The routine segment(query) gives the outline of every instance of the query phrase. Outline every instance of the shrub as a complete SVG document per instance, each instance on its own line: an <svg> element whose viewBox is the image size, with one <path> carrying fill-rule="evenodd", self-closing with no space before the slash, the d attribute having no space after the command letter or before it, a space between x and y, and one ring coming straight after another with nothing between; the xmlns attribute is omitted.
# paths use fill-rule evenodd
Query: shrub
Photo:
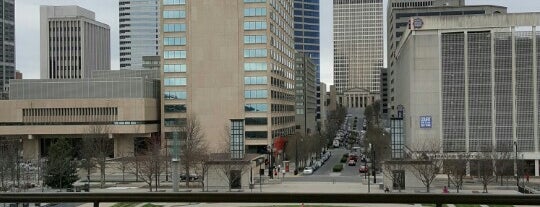
<svg viewBox="0 0 540 207"><path fill-rule="evenodd" d="M342 157L340 161L342 163L346 163L348 159L348 157Z"/></svg>
<svg viewBox="0 0 540 207"><path fill-rule="evenodd" d="M343 165L341 164L336 164L333 168L333 172L341 172L343 169Z"/></svg>

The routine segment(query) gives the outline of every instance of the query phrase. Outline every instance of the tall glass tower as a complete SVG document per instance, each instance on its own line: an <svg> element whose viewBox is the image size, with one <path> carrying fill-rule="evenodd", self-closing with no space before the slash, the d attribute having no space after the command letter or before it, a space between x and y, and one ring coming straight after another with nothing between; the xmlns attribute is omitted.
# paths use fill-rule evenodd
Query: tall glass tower
<svg viewBox="0 0 540 207"><path fill-rule="evenodd" d="M2 0L0 5L1 7L2 13L0 17L2 19L1 28L0 28L2 40L0 44L0 51L2 55L0 59L0 100L5 95L4 91L4 87L9 81L9 79L15 79L15 13L14 0Z"/></svg>
<svg viewBox="0 0 540 207"><path fill-rule="evenodd" d="M320 96L321 90L319 85L320 79L320 32L319 9L319 0L294 0L294 17L295 39L295 49L299 52L312 59L316 67L317 96L317 120L320 120L320 103L321 105Z"/></svg>
<svg viewBox="0 0 540 207"><path fill-rule="evenodd" d="M143 69L143 56L155 56L159 54L158 45L158 0L120 0L119 3L120 41L120 69Z"/></svg>

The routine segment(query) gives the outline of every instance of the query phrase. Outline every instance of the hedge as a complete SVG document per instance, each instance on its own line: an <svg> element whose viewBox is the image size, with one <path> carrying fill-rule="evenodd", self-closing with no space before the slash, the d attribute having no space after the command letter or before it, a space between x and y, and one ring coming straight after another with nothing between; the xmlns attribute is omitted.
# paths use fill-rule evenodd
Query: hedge
<svg viewBox="0 0 540 207"><path fill-rule="evenodd" d="M343 169L343 165L341 164L336 164L333 168L333 172L341 172Z"/></svg>

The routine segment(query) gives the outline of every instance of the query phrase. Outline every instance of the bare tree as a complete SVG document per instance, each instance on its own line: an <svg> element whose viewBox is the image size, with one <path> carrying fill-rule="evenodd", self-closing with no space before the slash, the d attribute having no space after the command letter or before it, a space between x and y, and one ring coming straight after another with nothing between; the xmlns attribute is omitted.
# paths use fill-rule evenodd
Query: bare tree
<svg viewBox="0 0 540 207"><path fill-rule="evenodd" d="M0 191L7 191L9 188L9 182L11 179L14 183L16 177L17 159L18 151L16 145L19 143L17 139L2 138L4 139L0 143L0 158L1 156L0 163Z"/></svg>
<svg viewBox="0 0 540 207"><path fill-rule="evenodd" d="M161 147L159 140L156 138L151 138L147 140L147 148L138 156L131 158L125 158L129 160L127 167L129 172L137 176L139 179L148 184L150 192L152 192L152 185L156 180L156 192L158 186L157 179L158 175L162 172L163 164L165 160L164 156L162 156L160 151Z"/></svg>
<svg viewBox="0 0 540 207"><path fill-rule="evenodd" d="M384 175L392 180L393 189L397 188L400 193L402 189L404 189L405 174L406 166L403 159L398 159L400 160L390 160L383 163L383 171Z"/></svg>
<svg viewBox="0 0 540 207"><path fill-rule="evenodd" d="M447 174L449 183L456 187L457 192L459 193L459 190L462 189L463 184L463 180L466 175L466 167L471 159L471 153L461 152L456 154L445 153L443 161L443 171Z"/></svg>
<svg viewBox="0 0 540 207"><path fill-rule="evenodd" d="M236 160L230 159L230 153L218 153L214 154L212 159L211 159L217 169L218 173L222 179L226 181L228 185L228 190L231 191L236 182L241 185L241 180L242 176L246 173L249 167L249 163L242 160Z"/></svg>
<svg viewBox="0 0 540 207"><path fill-rule="evenodd" d="M109 134L111 133L109 125L105 125L96 121L96 122L88 126L86 132L87 136L83 138L83 157L88 161L93 159L100 171L100 187L105 188L106 170L107 158L109 158L112 153L114 144L112 139L109 139Z"/></svg>
<svg viewBox="0 0 540 207"><path fill-rule="evenodd" d="M435 141L426 141L419 144L412 149L414 154L413 154L412 158L415 162L410 165L411 171L414 176L419 180L420 180L425 187L427 192L430 192L430 188L437 175L440 171L442 166L442 161L437 159L440 149L440 145Z"/></svg>
<svg viewBox="0 0 540 207"><path fill-rule="evenodd" d="M199 121L195 115L189 115L186 120L186 122L184 125L177 128L180 135L180 150L179 154L182 167L186 176L186 187L190 188L190 176L192 172L198 170L196 169L200 167L208 153L208 144L206 143L204 134Z"/></svg>
<svg viewBox="0 0 540 207"><path fill-rule="evenodd" d="M126 171L130 161L129 156L125 156L124 154L121 154L119 158L115 159L116 163L115 167L122 172L122 182L125 182L125 177Z"/></svg>
<svg viewBox="0 0 540 207"><path fill-rule="evenodd" d="M492 151L485 151L481 152L478 152L475 162L476 163L476 167L478 171L478 178L480 181L483 187L483 191L484 193L488 193L488 191L487 186L492 182L495 180L495 176L494 161L495 161L494 156L495 153Z"/></svg>
<svg viewBox="0 0 540 207"><path fill-rule="evenodd" d="M508 149L495 150L497 151L494 155L495 168L496 180L500 179L500 186L504 185L503 180L506 176L507 180L511 177L513 173L512 152L511 147Z"/></svg>

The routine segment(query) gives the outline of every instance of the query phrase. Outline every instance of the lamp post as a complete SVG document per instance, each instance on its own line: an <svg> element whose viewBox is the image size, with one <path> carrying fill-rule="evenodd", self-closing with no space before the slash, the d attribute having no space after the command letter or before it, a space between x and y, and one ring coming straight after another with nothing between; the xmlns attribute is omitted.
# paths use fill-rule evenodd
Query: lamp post
<svg viewBox="0 0 540 207"><path fill-rule="evenodd" d="M368 183L368 193L370 193L370 177L371 176L367 175ZM372 146L370 142L369 144L369 151L373 150L372 149ZM366 174L369 174L369 167L366 171ZM366 161L366 166L367 164L367 159ZM372 167L373 169L373 164Z"/></svg>
<svg viewBox="0 0 540 207"><path fill-rule="evenodd" d="M294 175L297 175L298 173L299 166L298 165L298 137L295 137L295 168Z"/></svg>
<svg viewBox="0 0 540 207"><path fill-rule="evenodd" d="M518 188L518 192L519 190L519 179L517 165L518 149L517 145L517 141L514 141L513 143L515 148L515 152L514 165L514 174L516 178L516 184Z"/></svg>
<svg viewBox="0 0 540 207"><path fill-rule="evenodd" d="M272 159L273 153L273 149L272 145L268 145L269 153L270 153L269 156L269 167L268 171L270 179L273 179L273 166Z"/></svg>
<svg viewBox="0 0 540 207"><path fill-rule="evenodd" d="M376 182L376 163L375 150L373 146L372 151L372 169L374 180L374 185Z"/></svg>

